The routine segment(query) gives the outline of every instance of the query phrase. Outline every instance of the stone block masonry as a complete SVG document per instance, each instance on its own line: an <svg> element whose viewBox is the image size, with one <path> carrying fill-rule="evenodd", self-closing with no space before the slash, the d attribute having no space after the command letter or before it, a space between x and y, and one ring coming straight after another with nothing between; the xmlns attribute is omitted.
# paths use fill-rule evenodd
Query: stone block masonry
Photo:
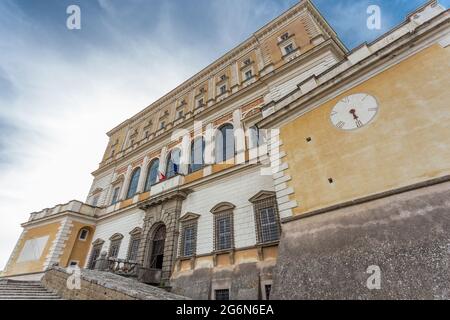
<svg viewBox="0 0 450 320"><path fill-rule="evenodd" d="M54 267L47 271L41 281L46 288L56 293L65 299L72 300L188 300L189 298L171 293L159 288L141 283L136 280L116 275L111 273L84 269L81 270L81 285L80 289L69 289L67 285L67 279L71 276L65 269L58 267Z"/></svg>

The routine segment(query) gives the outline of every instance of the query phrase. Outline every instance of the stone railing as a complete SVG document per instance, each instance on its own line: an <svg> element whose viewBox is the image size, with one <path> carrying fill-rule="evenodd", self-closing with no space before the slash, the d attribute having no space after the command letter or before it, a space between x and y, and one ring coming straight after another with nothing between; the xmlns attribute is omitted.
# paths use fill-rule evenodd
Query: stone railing
<svg viewBox="0 0 450 320"><path fill-rule="evenodd" d="M108 258L108 271L119 275L126 276L137 277L137 269L139 265L136 261L127 260L123 259L112 258Z"/></svg>
<svg viewBox="0 0 450 320"><path fill-rule="evenodd" d="M29 222L36 220L54 215L61 213L68 212L72 212L92 217L95 215L97 208L86 204L80 201L74 200L65 204L61 204L54 207L45 209L38 212L31 213L30 215Z"/></svg>

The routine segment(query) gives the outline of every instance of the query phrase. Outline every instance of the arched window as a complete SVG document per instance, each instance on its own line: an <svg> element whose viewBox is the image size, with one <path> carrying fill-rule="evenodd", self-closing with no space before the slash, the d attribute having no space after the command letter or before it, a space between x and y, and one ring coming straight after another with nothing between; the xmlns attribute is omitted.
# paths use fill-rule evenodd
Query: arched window
<svg viewBox="0 0 450 320"><path fill-rule="evenodd" d="M127 194L127 199L129 199L133 197L136 193L138 185L141 168L139 167L134 170L131 177Z"/></svg>
<svg viewBox="0 0 450 320"><path fill-rule="evenodd" d="M257 127L255 126L253 126L249 128L249 147L250 149L255 148L259 146L259 131Z"/></svg>
<svg viewBox="0 0 450 320"><path fill-rule="evenodd" d="M166 172L166 178L168 179L172 177L173 177L179 173L180 161L181 153L180 149L173 149L170 154L168 158Z"/></svg>
<svg viewBox="0 0 450 320"><path fill-rule="evenodd" d="M205 142L202 136L194 140L191 145L191 161L189 169L191 173L199 170L203 167L204 163L204 158Z"/></svg>
<svg viewBox="0 0 450 320"><path fill-rule="evenodd" d="M235 153L234 132L232 124L226 124L220 128L216 135L215 148L216 163L223 162L234 157Z"/></svg>
<svg viewBox="0 0 450 320"><path fill-rule="evenodd" d="M154 159L149 165L147 174L146 183L144 191L149 191L151 187L152 186L157 183L158 177L159 163L159 159Z"/></svg>

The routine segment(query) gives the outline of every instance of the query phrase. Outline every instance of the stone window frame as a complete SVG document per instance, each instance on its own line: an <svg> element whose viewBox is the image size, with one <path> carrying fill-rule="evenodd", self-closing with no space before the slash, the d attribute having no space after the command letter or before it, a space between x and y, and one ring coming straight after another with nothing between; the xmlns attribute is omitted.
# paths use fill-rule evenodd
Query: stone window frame
<svg viewBox="0 0 450 320"><path fill-rule="evenodd" d="M111 184L112 190L109 201L110 205L114 205L119 202L120 202L120 196L125 178L123 174L120 174ZM114 192L118 187L118 193L117 198L115 202L113 202L114 198Z"/></svg>
<svg viewBox="0 0 450 320"><path fill-rule="evenodd" d="M195 257L197 248L198 232L198 220L200 216L199 214L192 213L188 212L179 219L180 225L179 258L186 259ZM185 230L190 227L194 227L194 236L195 242L194 240L193 246L192 253L188 255L185 254Z"/></svg>
<svg viewBox="0 0 450 320"><path fill-rule="evenodd" d="M221 202L212 208L210 211L214 216L213 229L214 248L214 252L230 251L234 249L235 244L234 221L234 211L235 207L232 203L226 202ZM220 242L218 230L218 223L219 219L224 218L224 217L229 218L231 223L230 238L231 236L230 243L230 248L220 248L219 242Z"/></svg>
<svg viewBox="0 0 450 320"><path fill-rule="evenodd" d="M128 234L130 234L130 238L128 246L127 255L127 260L133 261L137 261L138 254L140 245L142 240L142 228L138 227L136 227ZM133 251L133 243L134 241L138 241L138 243L135 254L136 255L136 259L133 260L131 259Z"/></svg>
<svg viewBox="0 0 450 320"><path fill-rule="evenodd" d="M87 268L92 270L93 269L95 268L95 260L97 260L100 256L102 251L101 251L105 242L105 241L99 238L92 243L92 247L89 258L87 266ZM97 256L94 261L94 253L98 248L98 256Z"/></svg>
<svg viewBox="0 0 450 320"><path fill-rule="evenodd" d="M270 191L262 190L248 200L253 204L255 223L256 234L257 244L262 244L273 243L278 242L281 236L281 226L280 222L279 211L276 197L276 193L274 191ZM278 239L269 241L263 241L261 231L262 233L261 226L261 220L260 211L267 208L273 207L277 223L278 235Z"/></svg>
<svg viewBox="0 0 450 320"><path fill-rule="evenodd" d="M78 240L81 241L87 241L87 240L89 236L90 230L88 228L84 227L80 229L78 235ZM86 231L86 234L84 238L81 237L83 233L83 231Z"/></svg>
<svg viewBox="0 0 450 320"><path fill-rule="evenodd" d="M119 233L116 233L109 238L110 242L110 243L108 251L108 258L118 258L122 241L124 237L123 235ZM116 245L117 247L117 251L114 256L113 254L112 256L112 250Z"/></svg>

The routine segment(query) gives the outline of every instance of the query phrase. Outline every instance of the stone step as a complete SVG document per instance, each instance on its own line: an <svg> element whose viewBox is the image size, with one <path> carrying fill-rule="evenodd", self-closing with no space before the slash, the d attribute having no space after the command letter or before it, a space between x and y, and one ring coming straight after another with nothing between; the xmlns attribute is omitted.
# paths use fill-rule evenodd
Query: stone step
<svg viewBox="0 0 450 320"><path fill-rule="evenodd" d="M0 282L0 300L62 300L59 296L48 290L39 282L35 281L13 281L9 280Z"/></svg>
<svg viewBox="0 0 450 320"><path fill-rule="evenodd" d="M55 295L54 293L46 291L37 292L31 291L24 291L8 292L4 292L0 291L0 296L5 296L12 295L10 296L23 295L34 295L38 296L49 295Z"/></svg>
<svg viewBox="0 0 450 320"><path fill-rule="evenodd" d="M36 296L29 296L11 297L1 297L0 295L0 300L64 300L57 296L38 297Z"/></svg>

